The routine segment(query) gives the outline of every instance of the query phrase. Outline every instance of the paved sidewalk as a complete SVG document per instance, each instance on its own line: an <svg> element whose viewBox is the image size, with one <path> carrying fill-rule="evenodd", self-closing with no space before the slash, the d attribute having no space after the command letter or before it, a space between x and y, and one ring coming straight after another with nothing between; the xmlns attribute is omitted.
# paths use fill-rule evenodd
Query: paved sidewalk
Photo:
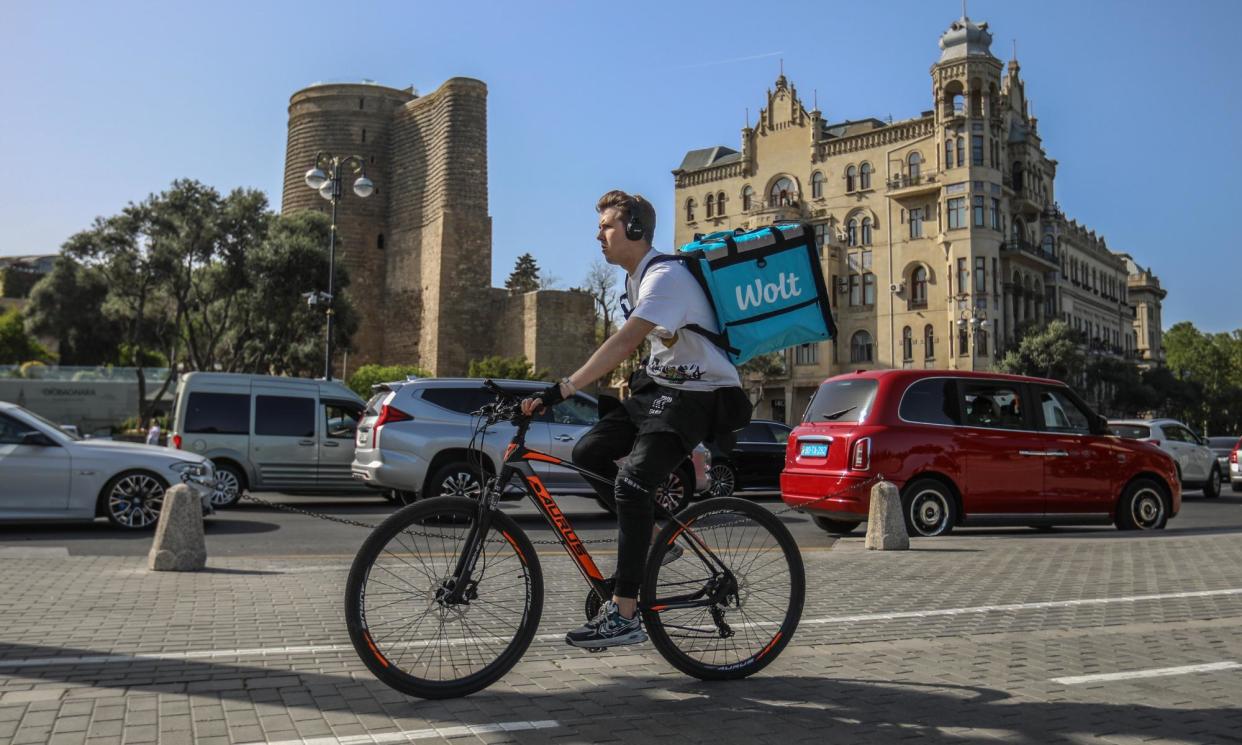
<svg viewBox="0 0 1242 745"><path fill-rule="evenodd" d="M1028 541L958 538L915 541L913 552L865 552L858 538L842 540L830 551L807 551L808 597L802 626L779 660L755 678L727 684L705 684L676 672L647 645L594 656L565 648L555 637L579 622L584 589L567 559L555 553L540 554L549 590L540 635L522 663L493 688L464 699L430 702L407 698L372 679L350 648L341 613L347 558L212 559L209 572L147 574L140 559L6 552L0 565L0 743L170 743L557 742L662 741L727 743L866 742L1242 742L1242 542L1232 535L1094 540L1077 537Z"/></svg>

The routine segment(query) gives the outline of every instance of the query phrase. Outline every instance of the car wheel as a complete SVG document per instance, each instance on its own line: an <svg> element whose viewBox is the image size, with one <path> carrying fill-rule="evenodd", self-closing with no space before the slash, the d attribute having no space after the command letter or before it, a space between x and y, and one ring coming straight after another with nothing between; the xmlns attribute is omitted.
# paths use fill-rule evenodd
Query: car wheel
<svg viewBox="0 0 1242 745"><path fill-rule="evenodd" d="M689 467L682 466L670 473L664 483L657 488L655 501L671 513L675 515L689 504L693 495L694 483L694 473Z"/></svg>
<svg viewBox="0 0 1242 745"><path fill-rule="evenodd" d="M1162 486L1151 479L1139 478L1130 483L1123 493L1118 506L1116 522L1117 527L1122 530L1153 530L1165 528L1168 517L1167 501Z"/></svg>
<svg viewBox="0 0 1242 745"><path fill-rule="evenodd" d="M1220 470L1218 465L1213 465L1208 479L1202 487L1203 496L1206 498L1216 498L1220 496L1221 486Z"/></svg>
<svg viewBox="0 0 1242 745"><path fill-rule="evenodd" d="M711 479L711 486L708 491L708 497L728 497L734 493L736 486L736 477L734 469L729 464L721 463L713 465L710 471Z"/></svg>
<svg viewBox="0 0 1242 745"><path fill-rule="evenodd" d="M443 496L462 497L476 499L482 494L483 483L477 468L465 463L459 462L449 464L442 467L433 475L429 485L428 496L432 497Z"/></svg>
<svg viewBox="0 0 1242 745"><path fill-rule="evenodd" d="M215 466L217 481L217 486L211 496L212 507L218 509L232 506L240 500L244 493L246 482L245 477L237 467L227 463L220 463Z"/></svg>
<svg viewBox="0 0 1242 745"><path fill-rule="evenodd" d="M155 527L169 482L154 474L146 471L127 471L116 476L106 484L100 496L101 511L114 526L129 530L147 530Z"/></svg>
<svg viewBox="0 0 1242 745"><path fill-rule="evenodd" d="M941 482L927 478L917 480L907 486L902 498L904 516L909 536L931 537L950 534L956 522L957 512L955 499L949 489Z"/></svg>
<svg viewBox="0 0 1242 745"><path fill-rule="evenodd" d="M813 521L818 527L831 534L838 534L842 535L849 534L861 524L861 521L847 521L837 520L820 516L812 516Z"/></svg>

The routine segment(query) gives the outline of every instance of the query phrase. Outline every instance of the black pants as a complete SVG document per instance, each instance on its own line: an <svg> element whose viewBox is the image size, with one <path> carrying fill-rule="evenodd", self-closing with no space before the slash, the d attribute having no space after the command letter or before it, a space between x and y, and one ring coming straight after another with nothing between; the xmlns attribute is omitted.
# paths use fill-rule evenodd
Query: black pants
<svg viewBox="0 0 1242 745"><path fill-rule="evenodd" d="M713 419L714 394L710 392L687 392L652 386L607 413L575 446L572 458L575 464L614 481L611 485L590 480L602 500L615 503L618 518L619 534L615 594L636 599L649 549L654 519L654 498L657 489L708 433ZM628 460L620 469L614 461L628 455Z"/></svg>

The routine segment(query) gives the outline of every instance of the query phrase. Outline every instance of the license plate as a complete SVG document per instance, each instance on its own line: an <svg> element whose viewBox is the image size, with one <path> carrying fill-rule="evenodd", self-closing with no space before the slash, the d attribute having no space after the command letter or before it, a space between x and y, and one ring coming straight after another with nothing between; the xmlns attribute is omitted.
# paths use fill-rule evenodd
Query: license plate
<svg viewBox="0 0 1242 745"><path fill-rule="evenodd" d="M829 443L800 443L800 455L804 457L826 457L828 453Z"/></svg>

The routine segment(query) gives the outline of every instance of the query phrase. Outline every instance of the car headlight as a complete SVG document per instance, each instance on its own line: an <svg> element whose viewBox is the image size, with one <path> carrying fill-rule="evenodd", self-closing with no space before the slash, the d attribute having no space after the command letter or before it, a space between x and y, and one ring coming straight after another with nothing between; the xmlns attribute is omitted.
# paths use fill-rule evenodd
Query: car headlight
<svg viewBox="0 0 1242 745"><path fill-rule="evenodd" d="M205 477L209 475L210 469L206 464L184 461L169 465L170 469L184 476Z"/></svg>

